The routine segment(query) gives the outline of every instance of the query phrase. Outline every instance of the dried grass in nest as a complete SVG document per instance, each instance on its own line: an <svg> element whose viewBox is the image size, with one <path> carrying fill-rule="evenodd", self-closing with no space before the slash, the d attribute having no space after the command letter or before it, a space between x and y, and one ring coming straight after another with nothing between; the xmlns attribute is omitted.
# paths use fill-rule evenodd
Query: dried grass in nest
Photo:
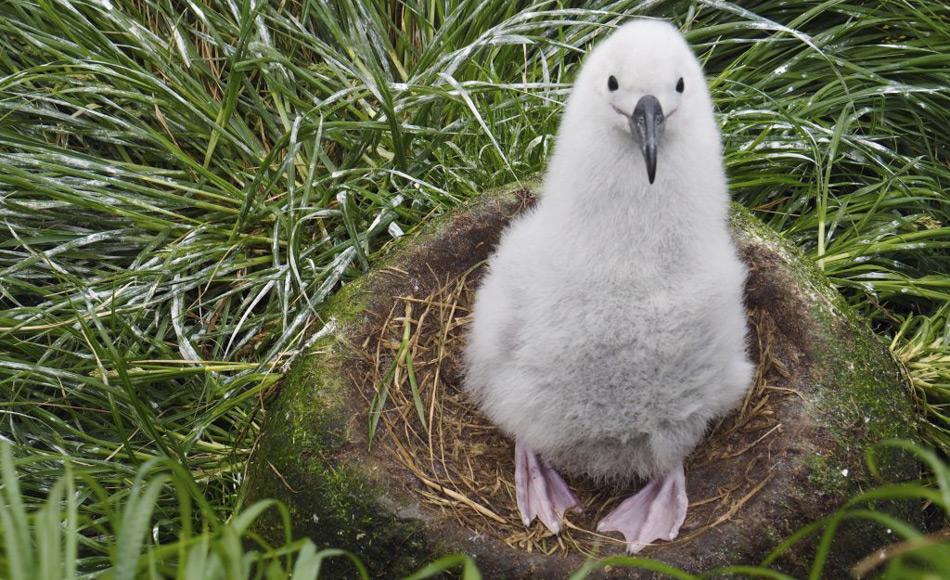
<svg viewBox="0 0 950 580"><path fill-rule="evenodd" d="M440 510L474 533L496 537L511 546L531 552L550 553L575 550L588 555L619 551L624 546L619 538L596 533L596 523L618 503L638 489L639 483L623 488L605 488L585 478L566 478L582 503L583 512L568 514L561 535L554 536L536 520L528 530L522 524L516 505L514 485L513 443L482 415L462 390L462 352L478 270L446 281L426 296L398 296L377 335L367 337L362 349L368 363L365 377L356 377L356 384L368 385L364 394L370 414L379 417L372 452L405 468L420 483L408 486L431 508ZM774 410L778 399L798 394L793 390L779 386L790 372L773 353L774 324L766 311L753 308L750 312L753 342L750 346L758 361L754 384L737 411L720 421L687 462L687 478L692 469L714 462L742 461L740 473L733 473L728 483L707 497L694 497L678 542L687 541L742 515L742 507L770 481L773 460L769 445L782 428Z"/></svg>

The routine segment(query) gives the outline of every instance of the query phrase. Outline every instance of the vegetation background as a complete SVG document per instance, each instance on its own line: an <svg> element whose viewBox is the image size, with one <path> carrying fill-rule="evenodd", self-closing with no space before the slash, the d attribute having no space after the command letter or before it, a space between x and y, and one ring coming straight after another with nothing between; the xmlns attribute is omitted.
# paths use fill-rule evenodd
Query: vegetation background
<svg viewBox="0 0 950 580"><path fill-rule="evenodd" d="M619 23L638 15L667 18L682 28L704 62L722 129L733 196L813 258L904 365L920 399L920 440L913 448L929 466L930 479L879 492L911 495L946 511L950 498L945 455L950 445L950 297L948 204L950 103L950 5L920 0L854 1L695 1L311 0L2 0L0 8L0 434L3 440L0 576L42 578L95 574L196 577L317 576L320 560L341 554L289 536L284 546L264 545L248 528L267 503L242 507L238 498L246 458L255 442L268 393L322 325L316 309L336 288L366 271L386 243L484 190L542 172L571 81L585 50ZM914 554L950 570L941 541L881 518L905 543L887 557L888 575L913 574ZM441 561L424 573L466 562ZM821 573L820 544L813 573Z"/></svg>

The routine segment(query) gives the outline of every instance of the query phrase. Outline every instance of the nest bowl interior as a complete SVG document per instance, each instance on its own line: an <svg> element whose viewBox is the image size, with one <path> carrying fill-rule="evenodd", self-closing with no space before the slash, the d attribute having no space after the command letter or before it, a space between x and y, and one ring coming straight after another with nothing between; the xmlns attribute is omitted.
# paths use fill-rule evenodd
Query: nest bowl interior
<svg viewBox="0 0 950 580"><path fill-rule="evenodd" d="M462 358L473 295L502 229L512 217L534 202L527 192L520 193L520 203L501 211L468 217L468 222L453 225L453 234L430 241L379 272L364 323L347 338L352 354L343 371L355 387L348 401L356 421L365 421L365 448L427 515L470 536L468 540L498 541L516 551L567 556L601 556L624 552L619 535L596 533L596 522L645 482L633 482L623 487L609 486L584 478L565 478L580 500L583 512L568 514L561 533L555 537L537 521L528 529L522 523L515 503L513 443L481 414L462 389ZM755 381L738 409L714 425L685 464L690 508L678 540L646 547L642 554L675 562L704 557L724 550L743 552L750 540L742 531L742 520L763 518L776 501L795 501L785 493L802 474L788 469L789 457L806 451L799 438L809 370L805 308L769 248L739 242L740 253L749 269L745 298L749 320L748 351L756 366Z"/></svg>

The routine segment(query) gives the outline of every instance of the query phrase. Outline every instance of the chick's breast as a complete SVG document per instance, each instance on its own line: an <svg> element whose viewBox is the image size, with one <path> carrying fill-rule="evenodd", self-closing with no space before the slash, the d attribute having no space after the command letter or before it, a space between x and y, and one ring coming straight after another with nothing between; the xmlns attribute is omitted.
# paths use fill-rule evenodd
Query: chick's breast
<svg viewBox="0 0 950 580"><path fill-rule="evenodd" d="M632 275L599 279L546 260L544 252L507 251L503 244L477 297L469 353L469 386L490 418L510 434L523 440L564 469L608 477L655 474L680 459L697 443L710 419L730 409L744 391L752 371L744 355L744 317L737 289L699 272L687 280L668 280L661 284Z"/></svg>

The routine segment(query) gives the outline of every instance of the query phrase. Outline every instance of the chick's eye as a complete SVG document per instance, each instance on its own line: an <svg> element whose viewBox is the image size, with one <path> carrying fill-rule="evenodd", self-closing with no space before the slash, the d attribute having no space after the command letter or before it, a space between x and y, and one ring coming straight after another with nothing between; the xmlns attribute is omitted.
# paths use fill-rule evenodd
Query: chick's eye
<svg viewBox="0 0 950 580"><path fill-rule="evenodd" d="M619 87L618 81L615 77L611 75L608 79L608 88L610 92L616 91Z"/></svg>
<svg viewBox="0 0 950 580"><path fill-rule="evenodd" d="M675 90L679 93L683 93L685 87L684 86L684 78L680 77L676 85Z"/></svg>

